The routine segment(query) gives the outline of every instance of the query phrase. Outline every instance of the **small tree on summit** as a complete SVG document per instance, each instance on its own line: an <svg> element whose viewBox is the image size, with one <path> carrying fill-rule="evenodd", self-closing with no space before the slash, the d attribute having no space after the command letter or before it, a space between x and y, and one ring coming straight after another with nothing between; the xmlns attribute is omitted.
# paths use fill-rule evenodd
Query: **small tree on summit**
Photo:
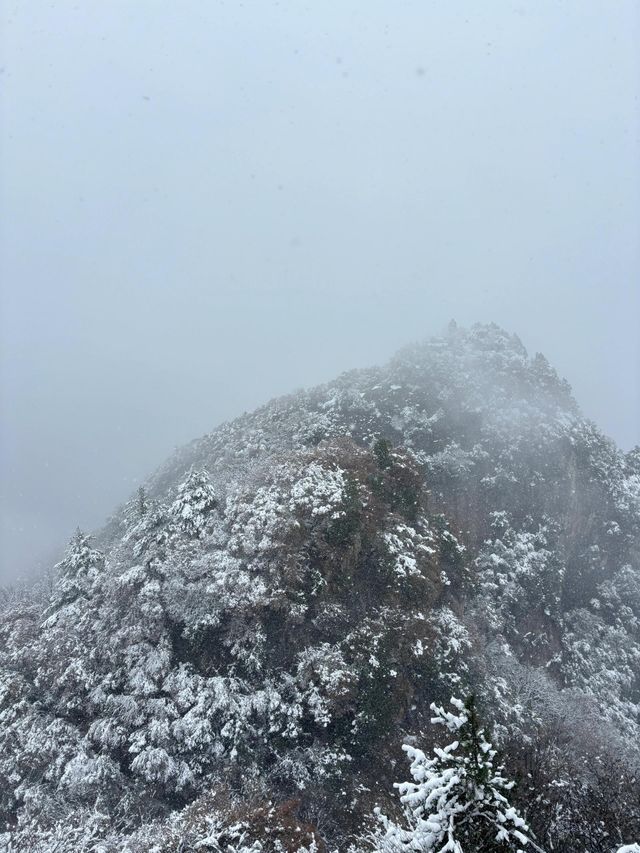
<svg viewBox="0 0 640 853"><path fill-rule="evenodd" d="M200 537L205 530L208 513L218 505L216 494L206 471L197 471L191 470L183 483L179 486L177 496L170 509L170 514L181 530L190 535Z"/></svg>
<svg viewBox="0 0 640 853"><path fill-rule="evenodd" d="M404 828L381 816L384 833L375 840L375 850L379 853L399 853L403 851L419 851L423 853L503 853L507 851L521 851L529 842L527 824L509 803L506 795L514 785L501 774L502 768L493 766L496 753L480 728L472 695L465 703L452 697L451 703L458 713L451 713L432 703L431 708L435 714L430 722L445 726L456 739L444 748L435 747L433 758L428 758L421 750L405 745L404 749L412 761L411 772L414 781L397 784L409 826Z"/></svg>

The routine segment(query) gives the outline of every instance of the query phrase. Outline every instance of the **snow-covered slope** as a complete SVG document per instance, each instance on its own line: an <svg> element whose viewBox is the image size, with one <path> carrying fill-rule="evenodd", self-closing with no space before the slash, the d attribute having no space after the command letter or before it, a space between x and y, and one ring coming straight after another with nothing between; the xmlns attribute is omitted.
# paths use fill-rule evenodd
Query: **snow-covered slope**
<svg viewBox="0 0 640 853"><path fill-rule="evenodd" d="M175 454L91 542L81 533L74 538L53 587L5 598L0 653L0 800L7 850L243 850L368 849L365 837L374 807L398 811L391 783L406 776L401 747L404 740L430 749L430 704L473 693L516 786L514 798L544 850L609 851L640 836L640 450L624 455L580 414L568 388L540 354L531 360L518 340L495 326L474 326L402 351L386 367L349 373L325 386L282 398L219 428Z"/></svg>

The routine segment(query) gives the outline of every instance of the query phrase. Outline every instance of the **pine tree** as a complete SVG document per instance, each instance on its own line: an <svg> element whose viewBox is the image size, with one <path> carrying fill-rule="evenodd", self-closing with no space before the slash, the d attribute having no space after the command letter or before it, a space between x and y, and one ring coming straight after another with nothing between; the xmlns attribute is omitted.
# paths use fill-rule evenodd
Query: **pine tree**
<svg viewBox="0 0 640 853"><path fill-rule="evenodd" d="M137 491L137 508L139 516L142 519L146 515L148 508L148 501L145 487L141 485Z"/></svg>
<svg viewBox="0 0 640 853"><path fill-rule="evenodd" d="M445 726L456 739L444 748L434 747L434 758L429 758L420 750L406 745L402 747L412 761L411 772L414 781L397 784L409 826L404 828L381 816L383 835L376 840L375 849L381 853L399 853L403 851L419 851L423 853L497 853L505 851L521 851L529 842L527 824L511 805L506 796L513 786L502 774L502 768L495 765L496 752L480 727L473 695L465 703L452 697L451 702L458 713L451 713L434 704L432 723Z"/></svg>
<svg viewBox="0 0 640 853"><path fill-rule="evenodd" d="M91 546L91 537L86 534L78 527L68 546L64 559L56 565L55 569L58 574L58 579L54 588L49 613L72 603L82 596L88 596L95 581L104 569L104 554Z"/></svg>
<svg viewBox="0 0 640 853"><path fill-rule="evenodd" d="M215 492L206 471L197 471L191 470L186 479L179 487L176 499L172 505L170 511L171 516L175 519L179 528L186 533L200 538L205 530L208 513L216 507L218 503Z"/></svg>

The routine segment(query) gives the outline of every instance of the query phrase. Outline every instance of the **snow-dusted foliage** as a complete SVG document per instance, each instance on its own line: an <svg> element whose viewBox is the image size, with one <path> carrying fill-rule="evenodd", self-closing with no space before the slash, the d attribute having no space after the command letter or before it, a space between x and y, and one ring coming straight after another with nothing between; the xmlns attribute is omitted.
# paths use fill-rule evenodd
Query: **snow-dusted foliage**
<svg viewBox="0 0 640 853"><path fill-rule="evenodd" d="M386 367L349 373L325 386L274 401L178 451L92 539L78 532L50 581L0 595L0 849L45 853L196 850L285 851L365 850L367 818L376 806L393 815L392 784L403 739L431 751L430 703L475 692L514 787L506 797L523 815L542 848L567 853L608 853L640 836L640 449L624 455L579 413L567 386L540 355L530 359L519 341L494 326L475 326L403 351ZM414 768L426 774L427 757ZM461 747L443 755L463 756Z"/></svg>
<svg viewBox="0 0 640 853"><path fill-rule="evenodd" d="M549 644L548 633L540 631L539 626L546 622L551 627L560 616L564 566L558 562L553 550L549 546L550 535L547 527L542 527L533 532L526 530L514 530L509 524L504 513L492 513L492 528L498 528L501 537L486 540L475 560L477 575L484 594L481 599L482 614L493 630L500 631L510 637L516 637L530 647L531 655L542 644ZM536 621L537 630L526 632L528 619Z"/></svg>
<svg viewBox="0 0 640 853"><path fill-rule="evenodd" d="M104 555L91 546L90 537L78 529L68 545L64 559L55 568L58 577L54 592L51 598L50 610L55 614L61 609L69 609L80 597L89 597L104 568Z"/></svg>
<svg viewBox="0 0 640 853"><path fill-rule="evenodd" d="M347 441L292 455L241 480L226 483L224 503L216 501L208 477L190 472L166 510L157 499L129 515L129 528L106 558L78 535L72 543L45 614L16 612L2 656L2 772L7 772L6 806L17 844L35 831L63 846L79 843L74 833L59 841L61 822L75 827L87 808L98 808L102 817L92 831L105 832L116 822L133 830L137 821L151 819L161 804L187 803L216 783L232 779L241 794L253 778L265 788L323 798L369 752L385 727L394 727L414 672L425 664L410 653L416 633L441 586L435 558L436 535L423 511L419 472L411 458L395 451L392 464L382 470L372 452ZM412 570L397 572L398 561Z"/></svg>
<svg viewBox="0 0 640 853"><path fill-rule="evenodd" d="M170 515L181 530L192 535L201 536L206 528L209 513L217 506L217 498L206 471L196 471L192 470L184 482L180 484L176 497L169 510Z"/></svg>
<svg viewBox="0 0 640 853"><path fill-rule="evenodd" d="M397 785L405 811L405 823L400 825L381 815L383 831L375 841L375 849L381 853L399 853L403 851L420 851L424 853L485 853L502 849L521 852L529 842L527 824L507 798L514 784L502 775L503 768L495 765L496 753L479 725L473 696L465 703L453 697L450 701L456 712L447 711L434 703L431 708L435 715L430 722L444 726L455 739L445 747L434 747L434 756L430 758L421 750L408 745L403 747L411 761L412 781Z"/></svg>

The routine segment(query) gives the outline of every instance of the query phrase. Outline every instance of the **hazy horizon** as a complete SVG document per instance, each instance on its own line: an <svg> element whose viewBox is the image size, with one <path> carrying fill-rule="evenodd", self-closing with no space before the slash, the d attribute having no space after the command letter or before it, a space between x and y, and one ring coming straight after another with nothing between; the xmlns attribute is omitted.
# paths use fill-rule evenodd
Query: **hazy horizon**
<svg viewBox="0 0 640 853"><path fill-rule="evenodd" d="M481 8L476 4L330 2L314 8L286 2L229 4L188 0L178 7L146 0L82 7L67 0L40 7L13 5L1 12L0 113L2 119L0 208L2 465L0 583L50 560L77 527L96 528L174 448L277 395L329 380L344 370L384 362L400 347L440 332L452 317L461 325L494 321L519 336L531 354L540 350L570 383L581 410L626 450L640 442L640 66L640 8L635 2L518 2Z"/></svg>

